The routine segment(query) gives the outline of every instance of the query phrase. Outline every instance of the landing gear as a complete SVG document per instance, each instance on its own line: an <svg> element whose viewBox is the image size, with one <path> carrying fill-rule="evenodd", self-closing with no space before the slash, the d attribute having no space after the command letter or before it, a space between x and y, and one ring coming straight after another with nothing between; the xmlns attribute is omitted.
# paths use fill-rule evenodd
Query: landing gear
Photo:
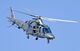
<svg viewBox="0 0 80 51"><path fill-rule="evenodd" d="M21 27L18 27L19 30Z"/></svg>
<svg viewBox="0 0 80 51"><path fill-rule="evenodd" d="M48 45L50 42L50 40L48 38L47 41Z"/></svg>
<svg viewBox="0 0 80 51"><path fill-rule="evenodd" d="M24 28L23 31L25 31Z"/></svg>
<svg viewBox="0 0 80 51"><path fill-rule="evenodd" d="M26 31L27 39L29 39L29 35Z"/></svg>
<svg viewBox="0 0 80 51"><path fill-rule="evenodd" d="M27 35L27 39L29 39L29 35Z"/></svg>
<svg viewBox="0 0 80 51"><path fill-rule="evenodd" d="M38 37L36 37L36 40L38 40Z"/></svg>

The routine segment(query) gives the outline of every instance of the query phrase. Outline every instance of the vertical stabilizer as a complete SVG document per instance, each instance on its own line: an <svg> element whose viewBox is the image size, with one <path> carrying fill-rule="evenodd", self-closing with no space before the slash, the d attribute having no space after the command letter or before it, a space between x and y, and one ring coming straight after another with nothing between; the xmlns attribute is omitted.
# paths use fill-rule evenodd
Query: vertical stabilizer
<svg viewBox="0 0 80 51"><path fill-rule="evenodd" d="M12 7L10 7L10 11L11 13L10 17L12 18L16 18L15 17Z"/></svg>

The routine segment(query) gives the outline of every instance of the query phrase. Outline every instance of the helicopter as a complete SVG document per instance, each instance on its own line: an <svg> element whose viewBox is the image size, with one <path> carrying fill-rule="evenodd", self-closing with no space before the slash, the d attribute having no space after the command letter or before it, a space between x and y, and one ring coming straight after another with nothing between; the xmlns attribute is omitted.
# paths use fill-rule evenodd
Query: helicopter
<svg viewBox="0 0 80 51"><path fill-rule="evenodd" d="M38 40L38 38L46 38L48 43L50 43L50 39L51 40L55 39L55 37L52 32L49 26L45 24L44 24L43 20L55 21L68 22L77 23L77 21L66 20L58 19L48 18L36 15L29 14L21 11L15 10L13 10L10 6L10 11L11 13L9 17L7 17L9 21L9 22L13 23L10 25L17 25L17 28L20 29L21 29L26 32L27 38L28 40L30 36L31 35L36 37L35 40ZM17 12L31 16L32 16L32 20L26 21L25 22L21 20L17 19L14 13L14 11Z"/></svg>

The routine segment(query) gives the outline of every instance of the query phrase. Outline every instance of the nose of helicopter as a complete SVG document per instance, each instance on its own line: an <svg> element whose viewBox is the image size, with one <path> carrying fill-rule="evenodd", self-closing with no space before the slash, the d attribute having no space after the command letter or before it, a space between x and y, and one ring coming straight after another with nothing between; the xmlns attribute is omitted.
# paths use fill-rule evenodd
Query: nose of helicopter
<svg viewBox="0 0 80 51"><path fill-rule="evenodd" d="M55 39L55 36L53 34L49 33L47 35L48 40L49 39Z"/></svg>

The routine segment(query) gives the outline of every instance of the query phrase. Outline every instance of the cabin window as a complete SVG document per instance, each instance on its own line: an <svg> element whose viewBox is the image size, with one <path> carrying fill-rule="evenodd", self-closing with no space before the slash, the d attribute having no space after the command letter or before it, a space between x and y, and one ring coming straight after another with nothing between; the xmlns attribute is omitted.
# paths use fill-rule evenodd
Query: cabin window
<svg viewBox="0 0 80 51"><path fill-rule="evenodd" d="M51 32L50 28L43 28L43 33L51 33Z"/></svg>
<svg viewBox="0 0 80 51"><path fill-rule="evenodd" d="M33 30L34 29L37 27L33 26Z"/></svg>
<svg viewBox="0 0 80 51"><path fill-rule="evenodd" d="M36 30L33 30L33 33L36 33Z"/></svg>

